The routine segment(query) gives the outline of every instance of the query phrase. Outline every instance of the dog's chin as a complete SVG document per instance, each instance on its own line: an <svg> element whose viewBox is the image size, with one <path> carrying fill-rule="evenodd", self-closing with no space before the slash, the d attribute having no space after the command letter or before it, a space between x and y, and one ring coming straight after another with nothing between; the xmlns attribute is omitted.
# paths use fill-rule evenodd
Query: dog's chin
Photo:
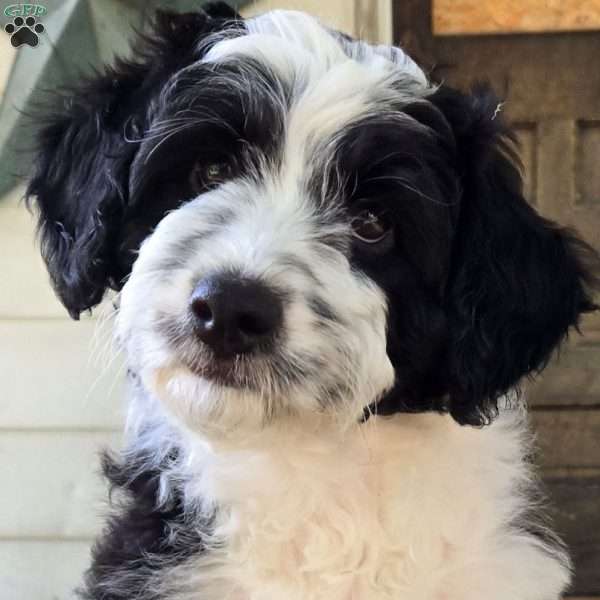
<svg viewBox="0 0 600 600"><path fill-rule="evenodd" d="M205 435L214 434L222 435L230 432L261 428L266 420L268 403L262 394L243 386L237 377L231 375L230 369L213 367L211 371L195 366L193 370L181 363L147 370L143 377L143 382L148 389L160 402L174 421L189 431Z"/></svg>
<svg viewBox="0 0 600 600"><path fill-rule="evenodd" d="M287 362L281 354L257 351L222 358L203 346L188 343L165 355L160 364L155 363L143 372L142 377L145 386L156 396L171 415L188 429L205 434L217 432L221 434L236 431L257 429L295 412L314 412L317 406L304 406L297 399L308 395L301 393L304 382L289 369L284 369Z"/></svg>
<svg viewBox="0 0 600 600"><path fill-rule="evenodd" d="M336 422L342 427L360 421L369 399L377 397L384 385L379 382L356 391L332 368L328 371L322 363L312 363L297 353L288 355L284 350L271 347L229 357L218 356L209 349L186 338L185 342L169 348L168 352L162 354L160 362L147 363L148 369L142 369L142 379L145 386L161 403L173 417L187 429L205 434L215 432L219 434L262 429L267 425L299 420L304 421L324 420Z"/></svg>
<svg viewBox="0 0 600 600"><path fill-rule="evenodd" d="M336 405L324 406L309 391L310 386L279 384L282 389L274 391L272 385L262 387L257 383L261 376L255 372L257 380L251 382L247 371L242 378L236 365L221 360L208 363L196 364L191 367L181 363L148 370L143 377L144 383L174 419L187 430L214 442L254 435L268 427L278 424L328 422L343 428L360 420L363 411L360 406Z"/></svg>
<svg viewBox="0 0 600 600"><path fill-rule="evenodd" d="M225 358L213 357L211 360L205 361L186 360L182 362L190 372L197 377L217 387L222 387L240 390L256 388L255 382L256 376L255 370L249 368L247 359L242 356L238 355L232 358Z"/></svg>

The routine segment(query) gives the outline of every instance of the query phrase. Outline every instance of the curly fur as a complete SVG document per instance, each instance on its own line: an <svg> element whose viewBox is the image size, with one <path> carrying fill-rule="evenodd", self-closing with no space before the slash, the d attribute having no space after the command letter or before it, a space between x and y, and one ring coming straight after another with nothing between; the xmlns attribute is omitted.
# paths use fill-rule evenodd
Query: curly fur
<svg viewBox="0 0 600 600"><path fill-rule="evenodd" d="M141 37L131 59L121 60L61 95L40 131L38 157L26 195L38 206L40 243L57 293L74 319L100 302L109 287L120 291L116 336L127 357L131 383L126 450L104 462L105 474L114 487L115 510L93 552L93 562L80 595L87 600L222 600L475 599L558 600L569 580L569 560L560 542L545 525L535 477L528 461L531 446L517 391L521 378L539 373L584 312L597 309L592 296L599 286L597 254L574 233L546 220L524 201L514 137L498 112L498 100L485 85L464 93L433 83L401 49L366 44L330 30L302 13L274 12L244 21L221 2L194 14L159 13L151 32ZM217 356L197 335L189 300L200 280L213 275L259 282L281 306L281 325L270 343L230 361L224 381L215 376ZM382 211L390 229L377 243L361 242L354 223L366 211ZM199 183L194 174L225 165L223 180Z"/></svg>

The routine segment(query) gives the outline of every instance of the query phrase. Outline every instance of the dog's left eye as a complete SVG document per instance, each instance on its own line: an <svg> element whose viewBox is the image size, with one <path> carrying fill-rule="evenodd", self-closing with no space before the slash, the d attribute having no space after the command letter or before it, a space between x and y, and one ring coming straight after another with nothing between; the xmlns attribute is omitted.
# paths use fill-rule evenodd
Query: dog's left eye
<svg viewBox="0 0 600 600"><path fill-rule="evenodd" d="M230 163L222 162L215 162L213 163L197 163L190 173L189 180L194 192L198 193L204 191L221 183L232 176L233 172L233 168Z"/></svg>
<svg viewBox="0 0 600 600"><path fill-rule="evenodd" d="M353 217L351 223L353 230L354 236L363 242L370 244L374 244L383 240L391 230L392 226L387 214L383 211L373 208L369 208L363 210Z"/></svg>

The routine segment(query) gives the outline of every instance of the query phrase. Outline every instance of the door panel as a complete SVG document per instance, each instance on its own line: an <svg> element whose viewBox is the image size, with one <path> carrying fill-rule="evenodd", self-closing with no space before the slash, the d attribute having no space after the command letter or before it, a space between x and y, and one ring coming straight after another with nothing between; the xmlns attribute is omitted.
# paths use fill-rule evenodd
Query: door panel
<svg viewBox="0 0 600 600"><path fill-rule="evenodd" d="M432 30L432 9L430 0L395 0L394 5L395 40L438 79L466 90L476 81L489 81L505 101L502 110L515 127L522 146L521 153L525 169L525 191L527 199L542 215L577 229L588 242L600 250L600 69L596 66L600 52L600 32L550 33L507 35L433 35ZM582 337L573 331L559 359L554 361L537 381L526 386L540 449L540 464L554 504L556 520L575 557L576 577L572 594L582 596L600 596L600 487L600 314L583 318ZM456 12L460 10L461 2L451 4ZM533 0L520 0L521 7Z"/></svg>
<svg viewBox="0 0 600 600"><path fill-rule="evenodd" d="M532 32L591 30L600 28L600 0L456 0L434 0L433 29L436 35Z"/></svg>
<svg viewBox="0 0 600 600"><path fill-rule="evenodd" d="M584 476L575 477L554 477L546 479L546 485L553 502L552 516L557 530L562 536L568 538L571 553L576 567L577 591L579 595L595 596L600 588L600 570L598 566L598 557L600 553L600 512L597 508L600 504L600 477Z"/></svg>

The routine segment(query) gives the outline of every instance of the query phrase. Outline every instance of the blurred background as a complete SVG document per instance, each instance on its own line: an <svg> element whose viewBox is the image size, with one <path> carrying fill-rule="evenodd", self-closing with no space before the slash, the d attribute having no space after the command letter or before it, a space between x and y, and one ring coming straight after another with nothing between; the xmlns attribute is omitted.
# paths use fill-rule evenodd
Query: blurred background
<svg viewBox="0 0 600 600"><path fill-rule="evenodd" d="M95 316L72 323L53 295L34 240L33 220L21 202L22 182L30 167L30 134L21 111L31 112L41 90L76 80L81 73L110 59L115 53L126 54L132 27L143 28L156 6L186 11L202 4L200 0L48 0L32 6L0 0L0 339L0 598L11 600L61 600L69 598L87 564L90 544L100 525L107 495L97 472L97 451L104 445L118 445L123 414L121 398L123 367L110 350L110 324ZM230 2L246 16L273 8L295 8L316 14L327 24L368 40L402 45L437 78L466 89L476 80L489 80L506 101L502 108L514 123L521 141L528 199L543 215L577 228L590 243L600 247L600 0L262 0L255 2ZM540 451L538 459L550 495L555 522L575 556L576 576L572 596L600 599L600 317L585 319L582 337L574 334L560 357L528 390ZM37 45L14 47L4 28L22 10L30 10L44 27Z"/></svg>

